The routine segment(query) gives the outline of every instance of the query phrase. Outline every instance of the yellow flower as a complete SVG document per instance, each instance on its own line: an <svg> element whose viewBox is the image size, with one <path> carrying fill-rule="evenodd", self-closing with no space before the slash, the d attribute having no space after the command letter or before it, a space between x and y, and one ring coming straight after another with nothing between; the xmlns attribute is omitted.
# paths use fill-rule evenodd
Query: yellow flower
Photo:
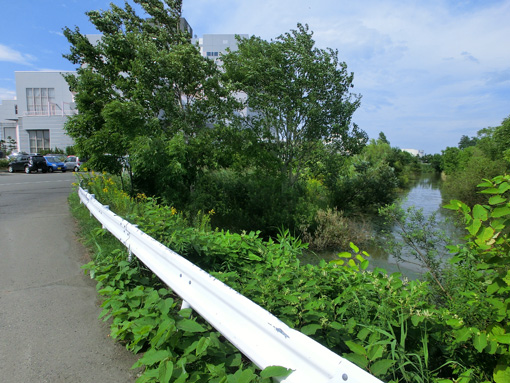
<svg viewBox="0 0 510 383"><path fill-rule="evenodd" d="M105 187L103 190L104 193L107 193L108 191L107 187L106 189Z"/></svg>
<svg viewBox="0 0 510 383"><path fill-rule="evenodd" d="M177 210L173 207L171 207L171 214L173 215L177 214Z"/></svg>
<svg viewBox="0 0 510 383"><path fill-rule="evenodd" d="M207 213L210 215L214 215L215 213L214 209L212 209Z"/></svg>

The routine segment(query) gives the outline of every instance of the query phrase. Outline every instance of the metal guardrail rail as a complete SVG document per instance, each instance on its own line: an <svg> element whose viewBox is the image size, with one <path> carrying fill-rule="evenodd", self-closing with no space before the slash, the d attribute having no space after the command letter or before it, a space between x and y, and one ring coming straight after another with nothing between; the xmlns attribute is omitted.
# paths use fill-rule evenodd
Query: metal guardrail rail
<svg viewBox="0 0 510 383"><path fill-rule="evenodd" d="M94 196L83 189L79 188L80 199L100 223L126 246L131 254L135 255L178 295L247 357L261 369L271 366L281 366L294 370L289 376L281 381L287 383L330 383L334 382L361 383L382 383L377 378L298 331L291 328L270 313L173 251L163 245L111 211L96 200Z"/></svg>

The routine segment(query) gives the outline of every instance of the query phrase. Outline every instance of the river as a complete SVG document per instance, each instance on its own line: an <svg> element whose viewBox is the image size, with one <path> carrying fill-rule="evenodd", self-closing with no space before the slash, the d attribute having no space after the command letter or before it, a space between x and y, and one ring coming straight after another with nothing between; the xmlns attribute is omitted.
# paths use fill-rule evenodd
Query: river
<svg viewBox="0 0 510 383"><path fill-rule="evenodd" d="M406 209L412 207L422 210L425 217L429 217L435 213L438 221L440 221L449 238L455 242L460 240L463 232L452 223L452 212L441 207L447 202L443 198L441 191L442 180L439 174L424 174L420 178L413 182L408 190L401 193L399 198L402 208ZM367 251L372 255L369 259L371 269L378 267L385 269L389 272L400 272L405 276L411 279L419 278L423 273L425 269L412 263L410 255L406 263L405 251L403 255L404 261L397 262L396 257L379 248L373 247ZM392 230L397 239L399 230L394 226Z"/></svg>
<svg viewBox="0 0 510 383"><path fill-rule="evenodd" d="M414 181L408 189L400 194L399 198L402 208L406 209L411 206L422 210L426 218L435 213L438 221L441 221L444 229L453 242L460 243L463 234L462 230L454 226L451 220L453 213L441 207L447 202L443 200L441 189L442 182L440 175L434 174L424 174L418 179ZM380 268L387 270L389 273L400 272L405 276L411 279L419 278L425 270L411 262L410 255L407 262L405 252L403 255L404 261L398 262L395 256L387 252L380 247L376 245L361 249L366 251L370 254L369 261L369 270ZM321 252L320 257L326 260L337 259L338 251ZM398 229L394 227L391 229L398 239ZM378 236L376 229L374 236Z"/></svg>

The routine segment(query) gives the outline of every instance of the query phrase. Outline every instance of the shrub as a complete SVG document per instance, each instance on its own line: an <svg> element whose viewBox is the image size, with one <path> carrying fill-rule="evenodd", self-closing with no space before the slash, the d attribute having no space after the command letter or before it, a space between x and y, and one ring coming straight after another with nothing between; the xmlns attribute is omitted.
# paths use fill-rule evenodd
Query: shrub
<svg viewBox="0 0 510 383"><path fill-rule="evenodd" d="M311 250L320 251L331 249L337 250L349 248L349 244L352 240L358 244L365 245L371 242L372 236L367 223L360 217L346 218L343 213L335 209L328 209L324 210L320 209L316 213L313 223L309 225L303 224L300 228L303 241L309 244Z"/></svg>

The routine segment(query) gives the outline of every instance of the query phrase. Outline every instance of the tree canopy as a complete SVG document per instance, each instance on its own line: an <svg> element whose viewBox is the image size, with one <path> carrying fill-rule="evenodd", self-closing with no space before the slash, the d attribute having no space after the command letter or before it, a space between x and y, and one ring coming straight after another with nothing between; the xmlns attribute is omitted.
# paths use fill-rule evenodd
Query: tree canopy
<svg viewBox="0 0 510 383"><path fill-rule="evenodd" d="M146 14L141 18L127 0L123 9L112 3L109 10L87 12L89 19L101 35L97 42L91 42L87 36L80 33L79 28L65 28L64 33L71 45L70 53L63 56L78 66L77 76L66 76L71 90L76 93L75 100L80 113L72 118L66 126L68 133L74 138L79 150L90 156L92 165L109 171L116 170L109 159L130 154L134 149L131 145L135 138L143 136L154 138L170 139L176 132L184 132L186 136L195 136L212 121L220 121L223 115L223 106L229 98L219 83L218 68L213 62L202 57L197 46L191 45L191 36L180 28L181 1L136 0Z"/></svg>
<svg viewBox="0 0 510 383"><path fill-rule="evenodd" d="M282 35L274 40L266 41L259 37L240 39L238 49L222 57L223 65L227 78L231 81L233 89L246 95L244 106L248 108L248 113L241 113L235 122L242 128L251 128L269 150L275 154L281 162L281 171L290 177L294 174L300 174L314 148L319 142L323 142L345 154L356 154L366 144L367 138L366 134L350 121L360 102L360 96L351 93L353 74L347 72L347 65L338 59L338 51L330 49L320 49L316 47L311 33L306 25L298 24L298 29Z"/></svg>

